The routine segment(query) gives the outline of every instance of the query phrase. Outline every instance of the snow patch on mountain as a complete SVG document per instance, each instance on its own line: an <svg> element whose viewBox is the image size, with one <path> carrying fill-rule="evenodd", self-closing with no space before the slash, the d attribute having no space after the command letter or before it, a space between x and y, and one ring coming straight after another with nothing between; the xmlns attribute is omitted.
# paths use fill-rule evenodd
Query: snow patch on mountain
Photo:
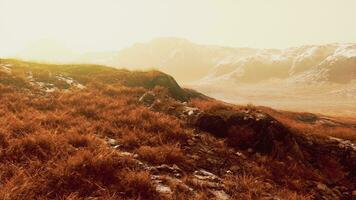
<svg viewBox="0 0 356 200"><path fill-rule="evenodd" d="M338 57L342 57L349 58L356 57L356 45L346 44L347 45L342 45L338 47L335 51L333 55L332 55L327 58L328 60L337 58Z"/></svg>

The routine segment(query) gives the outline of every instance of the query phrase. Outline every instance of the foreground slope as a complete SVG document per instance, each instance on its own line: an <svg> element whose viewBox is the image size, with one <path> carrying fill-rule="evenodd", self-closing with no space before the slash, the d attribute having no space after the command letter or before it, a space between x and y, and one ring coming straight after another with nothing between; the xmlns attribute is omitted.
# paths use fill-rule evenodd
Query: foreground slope
<svg viewBox="0 0 356 200"><path fill-rule="evenodd" d="M94 65L50 65L2 59L0 73L0 184L0 195L2 199L201 199L349 199L354 196L356 159L354 142L356 137L356 123L351 119L344 119L315 115L308 113L293 113L273 110L265 107L237 106L216 101L196 92L181 88L171 76L158 72L135 72Z"/></svg>

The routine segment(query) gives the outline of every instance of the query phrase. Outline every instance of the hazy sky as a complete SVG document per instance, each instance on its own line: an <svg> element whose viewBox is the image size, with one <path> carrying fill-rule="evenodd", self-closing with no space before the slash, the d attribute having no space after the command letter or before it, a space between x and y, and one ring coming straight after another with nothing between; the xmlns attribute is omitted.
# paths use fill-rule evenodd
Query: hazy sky
<svg viewBox="0 0 356 200"><path fill-rule="evenodd" d="M198 43L239 47L240 46L272 48L281 48L309 44L315 44L339 42L356 42L356 0L0 0L0 56L7 56L22 51L27 47L36 44L39 40L48 45L56 42L58 49L62 46L77 52L92 51L117 50L137 42L144 42L156 37L167 36L183 37Z"/></svg>

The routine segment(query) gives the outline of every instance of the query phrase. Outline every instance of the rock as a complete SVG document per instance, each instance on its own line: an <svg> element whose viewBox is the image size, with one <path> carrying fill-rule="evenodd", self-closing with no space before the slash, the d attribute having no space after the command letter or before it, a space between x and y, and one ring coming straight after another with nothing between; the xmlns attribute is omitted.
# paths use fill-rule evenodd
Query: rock
<svg viewBox="0 0 356 200"><path fill-rule="evenodd" d="M227 125L223 117L219 116L220 115L215 115L204 113L199 116L195 124L196 124L196 126L205 131L212 133L217 136L220 137L226 137L227 131Z"/></svg>
<svg viewBox="0 0 356 200"><path fill-rule="evenodd" d="M207 180L202 180L198 178L194 178L193 180L192 178L192 183L193 181L194 185L199 185L201 187L213 189L223 189L223 185L222 184L218 182L214 182Z"/></svg>
<svg viewBox="0 0 356 200"><path fill-rule="evenodd" d="M221 178L220 178L214 174L205 170L202 169L194 172L194 176L200 180L204 180L217 181L215 182L221 181Z"/></svg>
<svg viewBox="0 0 356 200"><path fill-rule="evenodd" d="M192 139L195 141L198 140L200 140L201 136L198 134L194 134Z"/></svg>
<svg viewBox="0 0 356 200"><path fill-rule="evenodd" d="M176 173L181 174L182 172L182 170L176 165L174 165L171 167L165 164L163 164L154 168L156 169L156 170L160 172L164 172L174 174L178 174Z"/></svg>
<svg viewBox="0 0 356 200"><path fill-rule="evenodd" d="M168 177L163 178L169 182L174 185L179 186L179 188L184 190L185 191L190 192L194 192L194 189L185 184L183 181L177 178L171 177L168 176Z"/></svg>
<svg viewBox="0 0 356 200"><path fill-rule="evenodd" d="M133 158L137 157L137 154L135 154L128 152L123 151L119 151L119 154L122 156L126 156L135 157Z"/></svg>
<svg viewBox="0 0 356 200"><path fill-rule="evenodd" d="M155 95L154 93L149 91L149 92L144 93L140 98L139 101L140 102L146 105L151 105L155 100Z"/></svg>
<svg viewBox="0 0 356 200"><path fill-rule="evenodd" d="M173 193L170 187L167 186L160 183L157 183L156 186L156 191L163 194L171 194Z"/></svg>
<svg viewBox="0 0 356 200"><path fill-rule="evenodd" d="M230 175L234 173L230 170L228 170L227 169L226 174L230 174Z"/></svg>
<svg viewBox="0 0 356 200"><path fill-rule="evenodd" d="M186 192L194 192L194 190L183 182L183 181L177 178L169 176L161 175L153 175L152 174L151 179L156 187L156 191L162 194L168 195L173 194L173 192L169 185L174 185L178 187L182 190Z"/></svg>
<svg viewBox="0 0 356 200"><path fill-rule="evenodd" d="M111 138L107 138L107 144L111 146L114 146L118 145L117 141L116 140Z"/></svg>
<svg viewBox="0 0 356 200"><path fill-rule="evenodd" d="M198 108L185 106L184 109L183 113L189 116L191 116L199 113L199 109Z"/></svg>
<svg viewBox="0 0 356 200"><path fill-rule="evenodd" d="M329 189L326 185L320 182L317 182L316 185L319 190L325 191Z"/></svg>
<svg viewBox="0 0 356 200"><path fill-rule="evenodd" d="M248 149L250 148L257 152L265 154L274 154L279 157L280 156L289 155L294 158L299 160L303 159L303 155L299 148L298 144L297 144L293 133L281 123L269 115L260 111L252 110L235 111L231 110L226 110L222 111L206 112L198 114L195 124L199 129L206 131L218 137L228 138L227 141L231 146L243 149Z"/></svg>

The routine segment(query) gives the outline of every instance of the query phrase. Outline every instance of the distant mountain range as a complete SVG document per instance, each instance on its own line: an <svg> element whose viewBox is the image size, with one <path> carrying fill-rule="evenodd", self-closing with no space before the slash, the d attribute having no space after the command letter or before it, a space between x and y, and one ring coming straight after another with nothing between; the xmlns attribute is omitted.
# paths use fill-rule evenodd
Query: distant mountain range
<svg viewBox="0 0 356 200"><path fill-rule="evenodd" d="M177 38L158 38L146 43L138 43L133 45L132 47L126 48L117 52L93 53L83 55L79 60L81 62L86 62L121 67L125 67L139 69L156 68L174 76L181 82L188 82L195 81L202 78L208 74L213 68L226 59L240 57L245 57L254 54L256 50L248 48L233 48L195 44L185 39Z"/></svg>
<svg viewBox="0 0 356 200"><path fill-rule="evenodd" d="M289 82L302 83L318 83L322 82L343 83L349 83L356 78L356 44L330 44L328 45L320 45L296 47L282 50L257 50L251 55L243 57L237 56L220 64L216 65L205 79L208 80L219 79L217 80L226 79L239 82L251 83L255 83L272 79L288 79Z"/></svg>
<svg viewBox="0 0 356 200"><path fill-rule="evenodd" d="M79 60L85 62L103 64L115 66L144 69L147 68L156 68L172 75L182 82L190 82L202 79L212 81L221 79L247 83L255 83L271 79L287 79L291 82L306 83L325 81L339 83L348 83L356 78L356 44L339 44L315 45L296 47L281 50L275 49L230 48L226 47L203 45L196 44L184 39L174 38L159 38L147 43L136 44L130 47L117 52L96 53L83 55Z"/></svg>
<svg viewBox="0 0 356 200"><path fill-rule="evenodd" d="M303 46L284 49L268 49L236 48L196 44L185 39L168 37L154 39L147 43L138 43L128 48L116 51L108 52L98 52L75 55L71 51L66 52L64 47L60 48L58 44L54 43L52 48L47 40L45 47L51 51L42 52L38 49L43 49L43 43L39 44L41 48L34 46L27 50L26 58L32 58L42 61L40 54L52 54L43 61L101 64L112 66L139 69L155 68L172 75L179 81L185 83L190 82L194 82L198 80L213 81L227 80L246 83L255 83L271 79L289 79L290 82L307 83L325 81L339 83L348 83L356 78L356 44L335 44ZM53 55L57 53L61 55Z"/></svg>

